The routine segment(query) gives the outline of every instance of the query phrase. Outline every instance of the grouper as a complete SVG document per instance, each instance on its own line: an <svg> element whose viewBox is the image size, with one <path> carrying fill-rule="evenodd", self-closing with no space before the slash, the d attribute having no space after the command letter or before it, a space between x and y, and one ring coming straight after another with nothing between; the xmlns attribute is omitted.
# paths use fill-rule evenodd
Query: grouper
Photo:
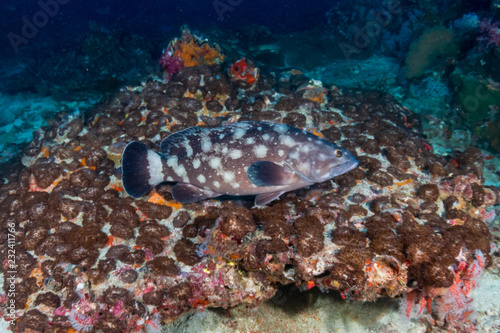
<svg viewBox="0 0 500 333"><path fill-rule="evenodd" d="M283 124L275 123L246 121L213 128L203 127L191 127L168 136L160 144L161 153L155 152L139 141L130 142L125 148L122 155L122 176L123 186L127 194L135 198L146 195L157 185L164 182L176 182L171 193L174 199L181 203L190 203L223 195L236 196L256 195L255 205L264 205L279 197L283 193L321 182L350 171L358 165L357 159L348 151L320 137L301 129Z"/></svg>

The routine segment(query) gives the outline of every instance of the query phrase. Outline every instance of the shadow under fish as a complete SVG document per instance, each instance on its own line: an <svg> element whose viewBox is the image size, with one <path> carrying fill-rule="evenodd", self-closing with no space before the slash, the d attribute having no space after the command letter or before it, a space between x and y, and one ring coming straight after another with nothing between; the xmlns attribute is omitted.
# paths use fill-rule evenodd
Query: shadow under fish
<svg viewBox="0 0 500 333"><path fill-rule="evenodd" d="M160 145L161 153L156 153L141 142L135 141L131 142L125 147L122 157L122 179L124 188L127 194L135 198L145 195L161 182L176 182L172 189L173 199L181 203L190 203L224 195L235 196L255 195L255 205L264 205L278 198L281 194L324 181L352 170L358 165L357 159L348 151L328 141L301 129L283 124L247 121L213 128L193 127L172 134L163 140Z"/></svg>

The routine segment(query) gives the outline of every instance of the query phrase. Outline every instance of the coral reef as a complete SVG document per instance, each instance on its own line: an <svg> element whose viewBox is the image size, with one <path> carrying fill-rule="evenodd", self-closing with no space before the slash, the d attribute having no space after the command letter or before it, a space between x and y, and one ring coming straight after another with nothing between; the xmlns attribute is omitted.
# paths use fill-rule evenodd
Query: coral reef
<svg viewBox="0 0 500 333"><path fill-rule="evenodd" d="M494 22L490 19L483 19L479 24L479 26L482 36L478 37L478 40L486 46L492 45L495 46L500 46L500 39L499 22Z"/></svg>
<svg viewBox="0 0 500 333"><path fill-rule="evenodd" d="M407 78L414 78L422 75L429 66L439 57L453 56L456 52L456 48L454 48L454 34L452 30L442 27L436 27L427 30L421 35L419 39L413 42L407 55L406 60L405 74Z"/></svg>
<svg viewBox="0 0 500 333"><path fill-rule="evenodd" d="M451 79L457 92L456 97L458 103L462 106L464 114L462 116L464 122L469 128L473 128L485 122L494 121L495 116L492 112L491 108L494 108L500 104L500 86L491 80L488 80L481 76L476 76L464 75L461 70L456 69L452 74Z"/></svg>
<svg viewBox="0 0 500 333"><path fill-rule="evenodd" d="M446 83L435 77L429 76L422 80L415 80L410 84L408 96L404 104L415 112L436 115L443 114L445 110L449 110L450 108L449 104L451 101L451 95ZM425 98L425 103L421 103L423 98Z"/></svg>
<svg viewBox="0 0 500 333"><path fill-rule="evenodd" d="M201 58L179 48L185 67L166 82L156 80L122 90L83 119L59 117L38 133L23 153L24 168L8 175L0 189L1 250L5 287L15 284L15 296L1 295L13 308L1 307L2 314L16 331L51 332L70 330L112 332L153 330L189 311L211 307L227 308L240 304L258 305L274 296L281 285L293 284L304 291L316 286L323 291L338 290L345 299L362 300L404 296L408 316L424 313L427 308L451 309L455 312L427 312L429 322L448 328L473 327L473 318L467 317L468 292L484 269L491 265L489 221L499 200L499 189L483 186L482 153L471 147L450 157L438 156L422 134L419 117L386 94L374 91L340 89L313 81L298 71L283 72L278 80L262 72L252 85L240 84L215 64L221 56ZM338 143L358 157L359 167L329 181L286 194L268 206L252 207L253 198L227 198L180 205L171 198L169 183L159 186L147 197L134 200L124 194L120 178L119 157L126 143L136 139L156 150L165 136L192 126L216 126L246 120L284 122ZM181 38L174 45L196 45ZM15 269L13 283L7 273ZM13 248L16 255L8 257Z"/></svg>
<svg viewBox="0 0 500 333"><path fill-rule="evenodd" d="M499 22L490 18L482 18L477 15L468 15L468 21L472 21L470 29L475 28L460 38L460 46L464 54L459 62L454 65L453 71L449 71L449 80L454 92L453 100L457 111L454 120L450 122L450 128L466 127L472 134L472 139L474 144L494 152L498 152L500 148L498 137L498 106L500 102L500 68L498 60L500 53L500 35L498 31Z"/></svg>

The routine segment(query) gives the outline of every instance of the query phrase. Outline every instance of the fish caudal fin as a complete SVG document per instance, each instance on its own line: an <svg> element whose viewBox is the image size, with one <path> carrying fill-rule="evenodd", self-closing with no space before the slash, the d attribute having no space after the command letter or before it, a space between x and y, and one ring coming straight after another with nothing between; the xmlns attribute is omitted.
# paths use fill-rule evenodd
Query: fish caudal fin
<svg viewBox="0 0 500 333"><path fill-rule="evenodd" d="M128 144L125 148L122 155L122 180L124 189L129 196L136 198L143 196L153 189L154 186L162 181L154 181L156 175L151 175L150 172L159 170L155 170L158 166L158 161L161 168L161 157L157 154L149 149L146 145L140 142L134 141ZM159 169L160 175L163 175Z"/></svg>

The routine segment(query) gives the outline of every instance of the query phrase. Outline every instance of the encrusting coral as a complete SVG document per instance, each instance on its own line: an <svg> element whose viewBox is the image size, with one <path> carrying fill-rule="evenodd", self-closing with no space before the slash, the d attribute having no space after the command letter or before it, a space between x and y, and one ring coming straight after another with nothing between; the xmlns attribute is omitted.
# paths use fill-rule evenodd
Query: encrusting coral
<svg viewBox="0 0 500 333"><path fill-rule="evenodd" d="M304 290L316 286L323 290L339 290L343 297L358 300L405 296L405 313L411 317L426 314L430 321L449 328L473 325L467 301L480 273L490 265L490 234L485 221L491 221L499 198L498 188L483 186L481 152L471 147L451 158L436 155L421 133L419 118L388 95L372 91L343 91L335 87L324 88L296 71L284 73L279 80L262 73L252 86L235 84L218 65L202 64L184 69L165 82L152 81L138 87L128 87L83 119L60 118L52 126L42 128L26 150L23 159L25 168L11 174L0 188L1 254L7 256L10 233L15 235L16 293L3 304L15 303L15 311L2 307L4 317L9 320L13 316L12 329L20 331L51 332L76 330L109 332L146 330L170 321L191 310L209 307L229 307L244 303L257 305L271 298L282 284L295 284ZM160 186L146 197L134 200L124 194L120 178L119 157L127 141L139 140L155 150L165 136L191 126L216 126L246 120L281 122L300 127L340 144L358 157L359 167L332 180L290 193L264 207L252 207L253 198L239 197L180 205L170 195L171 183ZM8 286L8 261L3 261L4 286Z"/></svg>

